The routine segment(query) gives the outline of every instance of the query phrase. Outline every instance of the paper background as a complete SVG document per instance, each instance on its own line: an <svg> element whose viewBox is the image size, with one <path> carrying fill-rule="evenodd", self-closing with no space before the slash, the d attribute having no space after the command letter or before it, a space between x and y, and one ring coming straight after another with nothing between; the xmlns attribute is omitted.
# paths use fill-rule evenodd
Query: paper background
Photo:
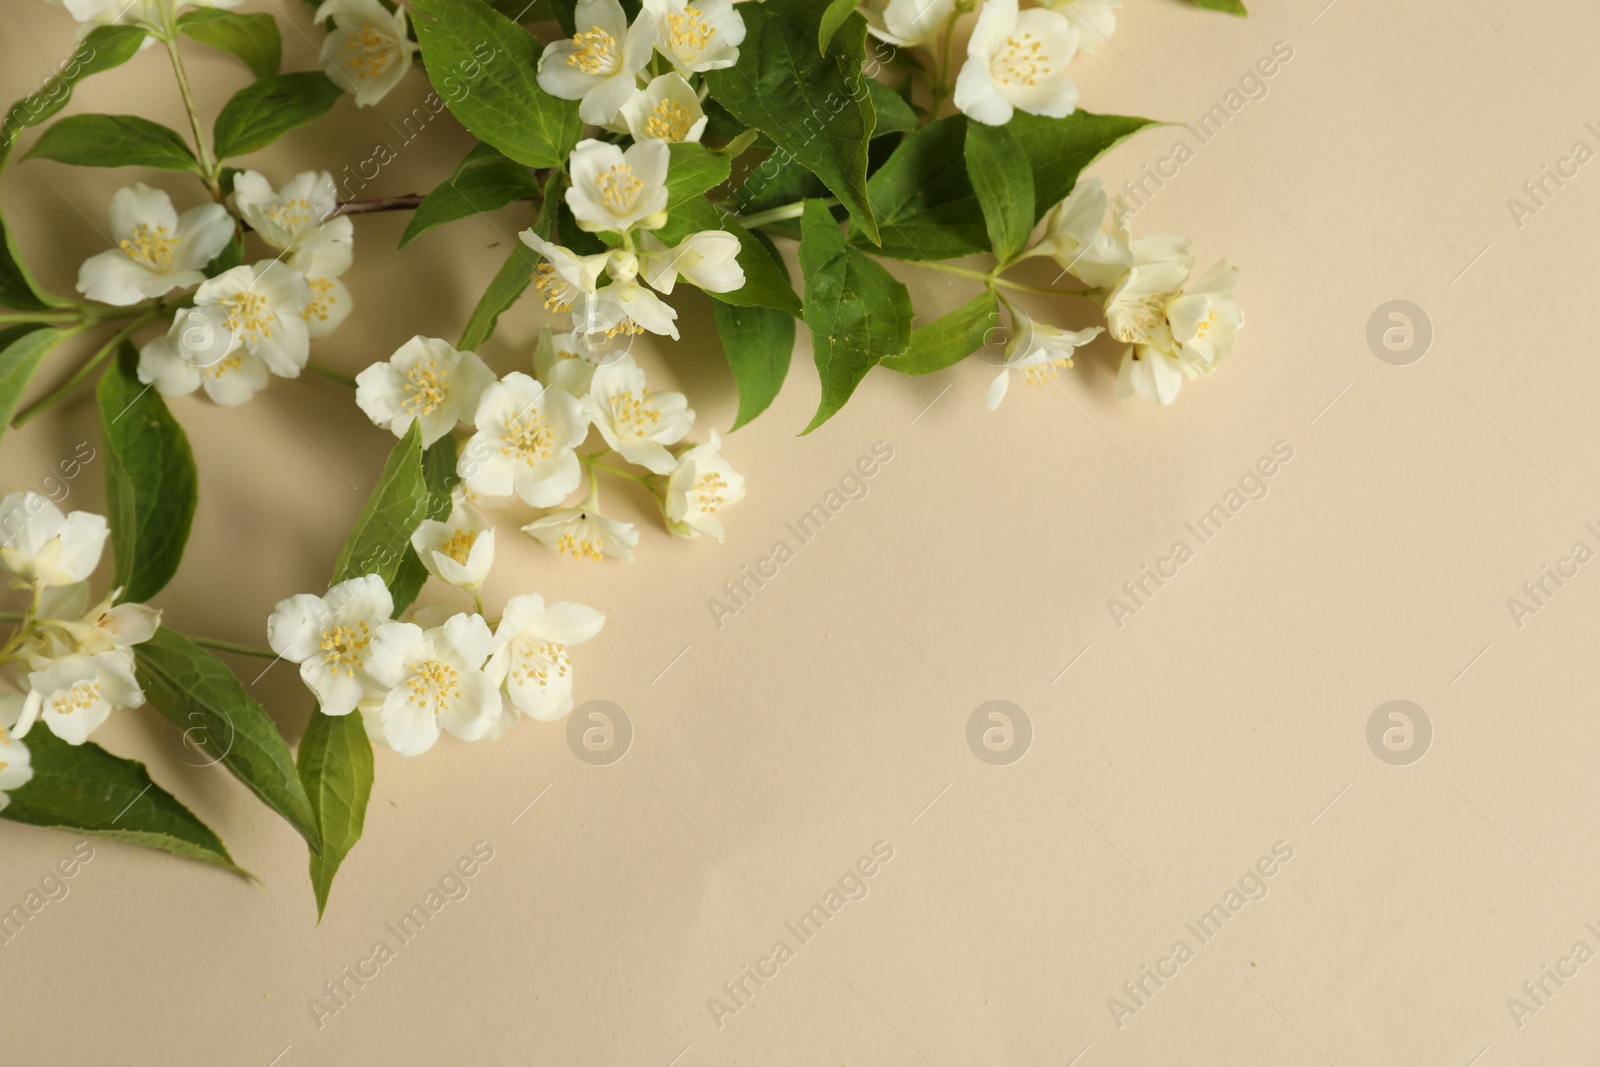
<svg viewBox="0 0 1600 1067"><path fill-rule="evenodd" d="M577 656L578 698L615 701L636 730L626 758L602 768L575 759L562 724L526 723L495 745L446 741L418 760L381 752L368 826L317 928L300 838L148 712L121 714L96 740L137 759L218 831L261 886L136 848L99 842L69 890L0 950L0 1061L87 1064L878 1064L1543 1064L1584 1062L1599 1052L1600 963L1586 964L1518 1028L1506 1003L1600 924L1594 649L1600 564L1587 565L1519 629L1506 602L1600 523L1592 318L1600 173L1588 165L1519 229L1505 202L1582 140L1599 149L1594 6L1497 0L1258 0L1247 22L1160 0L1128 0L1112 43L1076 68L1085 108L1194 122L1281 40L1294 57L1139 213L1137 228L1191 234L1202 266L1225 254L1243 267L1247 328L1234 359L1167 410L1114 400L1115 352L1099 343L1051 388L1014 390L998 414L983 410L991 369L974 360L929 379L874 372L839 418L801 440L817 391L805 346L776 407L725 445L753 491L728 517L728 543L672 541L627 490L609 497L645 525L635 563L579 566L521 540L506 509L490 604L527 590L597 606L610 622ZM175 401L199 461L203 499L182 573L157 601L178 629L257 644L277 599L320 587L391 443L336 385L308 377L237 409ZM395 254L403 216L357 219L354 315L316 356L353 373L416 333L453 337L524 220L517 208L436 231ZM398 124L429 90L416 72L381 106L295 132L250 162L279 183L300 169L356 166L381 139L399 150L369 193L425 191L448 175L469 142L446 116L405 144ZM48 284L67 292L117 186L144 179L201 202L181 176L14 162L4 182L5 213ZM308 1002L359 960L481 840L494 859L320 1029ZM646 359L654 375L689 392L703 432L730 424L736 401L702 302L684 300L685 340ZM0 23L7 99L26 93L73 45L66 14L29 0ZM88 396L8 437L2 491L31 487L99 427ZM137 112L184 128L165 58L154 50L80 88L71 110ZM76 843L69 835L3 825L0 906L18 902ZM1374 708L1400 697L1424 708L1435 734L1427 757L1407 767L1380 762L1365 739ZM965 741L973 709L998 698L1020 705L1033 725L1030 751L1010 767L981 763ZM1420 363L1392 367L1368 349L1368 318L1395 298L1424 308L1434 339ZM1208 945L1185 930L1278 841L1294 855ZM804 547L784 531L882 440L894 458ZM1279 441L1294 454L1208 545L1184 530ZM809 944L785 930L881 840L894 854ZM1182 537L1196 555L1119 629L1105 603ZM1139 134L1094 168L1114 188L1196 136L1180 125ZM719 629L706 603L782 538L797 554ZM1119 1028L1107 1003L1182 938L1195 956ZM795 957L719 1027L707 1002L784 939ZM526 367L539 318L524 299L483 352L498 371ZM251 687L296 738L311 701L282 663ZM232 60L187 47L207 118L246 76ZM308 8L281 0L288 70L315 65ZM971 296L969 286L906 267L925 318ZM1028 306L1063 326L1089 323L1088 306L1034 299ZM99 509L102 471L94 464L73 485L70 506Z"/></svg>

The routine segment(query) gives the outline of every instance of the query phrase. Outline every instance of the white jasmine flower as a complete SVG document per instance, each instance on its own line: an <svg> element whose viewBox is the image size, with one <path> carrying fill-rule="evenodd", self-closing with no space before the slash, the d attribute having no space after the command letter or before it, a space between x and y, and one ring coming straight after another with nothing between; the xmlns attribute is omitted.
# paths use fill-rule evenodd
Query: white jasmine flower
<svg viewBox="0 0 1600 1067"><path fill-rule="evenodd" d="M916 47L930 44L942 33L956 6L955 0L865 0L857 9L866 19L869 32L877 38L902 47Z"/></svg>
<svg viewBox="0 0 1600 1067"><path fill-rule="evenodd" d="M339 204L333 176L329 172L306 171L297 175L276 192L264 176L254 171L243 171L234 178L234 201L242 217L271 248L291 253L284 262L309 276L336 278L348 269L352 261L353 229L351 218L333 215Z"/></svg>
<svg viewBox="0 0 1600 1067"><path fill-rule="evenodd" d="M1116 12L1121 6L1121 0L1048 0L1048 5L1065 16L1080 33L1080 50L1085 54L1092 54L1098 45L1114 32L1116 25Z"/></svg>
<svg viewBox="0 0 1600 1067"><path fill-rule="evenodd" d="M114 193L110 208L111 232L118 247L88 258L80 269L76 289L87 298L111 305L127 306L205 281L202 268L225 248L234 235L234 221L222 204L209 203L178 214L166 192L140 183Z"/></svg>
<svg viewBox="0 0 1600 1067"><path fill-rule="evenodd" d="M423 520L411 538L411 545L429 573L453 586L470 590L480 589L490 570L494 554L494 531L475 508L457 504L446 521Z"/></svg>
<svg viewBox="0 0 1600 1067"><path fill-rule="evenodd" d="M508 601L494 637L486 672L495 683L502 686L510 699L504 703L500 717L491 728L489 737L501 736L524 714L545 721L558 719L569 713L573 705L570 648L597 636L606 621L601 613L583 605L562 602L546 605L540 595L520 595Z"/></svg>
<svg viewBox="0 0 1600 1067"><path fill-rule="evenodd" d="M583 298L583 302L573 311L573 325L595 348L619 335L632 336L646 331L678 339L679 335L676 325L677 311L632 278L609 286Z"/></svg>
<svg viewBox="0 0 1600 1067"><path fill-rule="evenodd" d="M595 367L601 363L603 357L593 349L580 334L569 332L555 333L544 327L534 353L535 377L547 386L561 390L576 397L581 397L589 392Z"/></svg>
<svg viewBox="0 0 1600 1067"><path fill-rule="evenodd" d="M80 25L80 36L84 36L98 25L139 25L159 30L165 25L162 0L49 0L54 4L65 8ZM172 6L176 16L191 8L233 8L242 0L173 0ZM140 47L147 47L155 42L153 38L146 38Z"/></svg>
<svg viewBox="0 0 1600 1067"><path fill-rule="evenodd" d="M187 395L202 387L211 400L226 407L241 404L266 387L269 377L267 366L228 329L226 312L217 307L179 309L168 332L146 343L141 349L136 373L140 381L155 388L163 396Z"/></svg>
<svg viewBox="0 0 1600 1067"><path fill-rule="evenodd" d="M644 0L644 16L654 21L656 48L682 75L733 66L739 57L738 46L745 38L746 26L731 0Z"/></svg>
<svg viewBox="0 0 1600 1067"><path fill-rule="evenodd" d="M579 0L574 11L576 32L571 40L556 41L545 48L538 61L537 83L544 91L562 99L580 99L579 116L584 122L596 125L610 124L635 91L637 74L649 63L654 35L652 23L642 15L631 27L618 0Z"/></svg>
<svg viewBox="0 0 1600 1067"><path fill-rule="evenodd" d="M47 651L49 659L58 659L74 653L127 652L134 646L150 640L160 627L161 611L140 603L115 603L122 590L118 588L109 592L100 603L87 611L80 611L71 603L55 603L48 611L41 609L36 624L40 633L41 651Z"/></svg>
<svg viewBox="0 0 1600 1067"><path fill-rule="evenodd" d="M646 385L644 371L630 358L622 358L596 369L584 405L607 444L629 462L642 466L657 474L669 474L677 462L666 447L682 440L692 428L694 415L683 394L656 391Z"/></svg>
<svg viewBox="0 0 1600 1067"><path fill-rule="evenodd" d="M331 18L334 26L325 39L320 50L323 67L332 81L348 92L354 92L357 107L371 106L382 100L404 77L419 49L409 38L405 6L399 3L392 13L377 0L324 0L313 15L313 21L318 22Z"/></svg>
<svg viewBox="0 0 1600 1067"><path fill-rule="evenodd" d="M1240 271L1227 260L1221 260L1190 288L1167 306L1166 313L1171 333L1186 373L1209 373L1219 361L1231 353L1245 320L1233 294L1240 277Z"/></svg>
<svg viewBox="0 0 1600 1067"><path fill-rule="evenodd" d="M387 744L402 755L417 756L437 743L442 728L466 741L482 739L500 715L502 703L498 685L482 670L493 639L487 623L479 615L456 614L440 626L426 630L412 623L388 622L379 629L368 656L368 670L382 700L374 698L381 732Z"/></svg>
<svg viewBox="0 0 1600 1067"><path fill-rule="evenodd" d="M313 275L305 276L310 292L310 300L301 316L305 320L309 339L320 339L332 333L350 313L352 306L350 294L347 288L337 277Z"/></svg>
<svg viewBox="0 0 1600 1067"><path fill-rule="evenodd" d="M1036 321L1017 308L1013 313L1013 334L1007 346L1005 360L988 393L987 404L989 410L996 410L1007 394L1011 372L1022 371L1029 385L1042 386L1054 378L1060 369L1071 367L1075 350L1089 343L1105 330L1098 326L1078 331L1070 331Z"/></svg>
<svg viewBox="0 0 1600 1067"><path fill-rule="evenodd" d="M49 499L34 491L11 493L0 501L0 563L24 584L43 582L51 586L70 586L88 579L98 564L109 531L106 518L77 510L65 516Z"/></svg>
<svg viewBox="0 0 1600 1067"><path fill-rule="evenodd" d="M968 45L968 56L957 78L953 101L958 109L976 121L992 125L1006 125L1016 110L1057 118L1068 116L1077 108L1077 89L1065 70L1078 48L1079 33L1064 15L1042 7L1019 12L1017 0L986 0Z"/></svg>
<svg viewBox="0 0 1600 1067"><path fill-rule="evenodd" d="M737 237L721 229L691 233L675 247L669 248L651 234L644 234L641 241L640 268L647 282L660 292L670 294L679 275L707 292L728 292L738 290L744 285L745 275L737 259L741 246Z"/></svg>
<svg viewBox="0 0 1600 1067"><path fill-rule="evenodd" d="M324 597L303 593L279 602L268 622L268 642L273 651L286 660L299 664L302 680L317 697L325 714L342 716L354 710L362 698L367 680L366 661L378 629L390 620L393 613L393 599L381 576L371 574L336 584Z"/></svg>
<svg viewBox="0 0 1600 1067"><path fill-rule="evenodd" d="M1109 333L1118 341L1151 346L1161 351L1172 352L1172 339L1166 316L1166 307L1181 288L1187 276L1187 269L1177 262L1163 261L1134 265L1121 279L1106 298L1105 309Z"/></svg>
<svg viewBox="0 0 1600 1067"><path fill-rule="evenodd" d="M372 364L357 376L356 403L375 424L386 427L399 438L404 436L414 420L420 424L423 447L428 447L451 432L459 422L470 420L486 390L495 383L495 376L479 356L470 351L461 352L442 339L418 336L407 341L385 362Z"/></svg>
<svg viewBox="0 0 1600 1067"><path fill-rule="evenodd" d="M651 80L645 88L637 90L621 110L621 118L636 141L657 139L672 143L699 141L708 122L697 93L681 74L669 72Z"/></svg>
<svg viewBox="0 0 1600 1067"><path fill-rule="evenodd" d="M10 803L9 793L16 791L29 782L33 776L30 753L26 745L12 736L8 728L0 727L0 811L4 810ZM16 707L20 713L20 702L24 699L21 694L5 694L0 700Z"/></svg>
<svg viewBox="0 0 1600 1067"><path fill-rule="evenodd" d="M496 498L514 493L527 503L541 508L557 504L575 489L581 479L581 466L574 450L588 436L589 420L580 401L560 389L548 388L524 373L512 372L486 390L474 415L477 431L463 450L456 470L470 490Z"/></svg>
<svg viewBox="0 0 1600 1067"><path fill-rule="evenodd" d="M1149 401L1165 405L1171 404L1178 394L1185 377L1184 369L1177 358L1148 346L1130 347L1124 351L1119 368L1117 393L1124 400L1137 395Z"/></svg>
<svg viewBox="0 0 1600 1067"><path fill-rule="evenodd" d="M1045 217L1041 239L1026 252L1025 256L1049 255L1065 270L1092 287L1105 288L1112 286L1131 265L1131 254L1125 245L1103 229L1109 202L1099 179L1081 179L1068 196L1053 207Z"/></svg>
<svg viewBox="0 0 1600 1067"><path fill-rule="evenodd" d="M593 510L593 503L587 503L580 507L555 511L521 528L547 548L580 559L599 561L607 556L630 562L639 536L637 529L631 524L610 519Z"/></svg>
<svg viewBox="0 0 1600 1067"><path fill-rule="evenodd" d="M595 291L599 275L606 267L609 257L607 253L581 256L562 246L554 244L529 229L518 234L521 240L543 258L534 274L534 288L540 295L547 310L559 312L571 310L586 295Z"/></svg>
<svg viewBox="0 0 1600 1067"><path fill-rule="evenodd" d="M204 282L195 293L196 307L218 307L226 316L226 328L247 350L261 360L273 374L288 378L297 377L309 358L309 329L303 314L311 303L311 289L303 275L278 261L262 261L255 264L238 266Z"/></svg>
<svg viewBox="0 0 1600 1067"><path fill-rule="evenodd" d="M666 141L648 140L635 143L625 151L617 145L590 139L578 143L569 160L572 185L564 196L580 228L589 231L627 231L637 226L652 230L664 223L668 194L665 185L670 155Z"/></svg>
<svg viewBox="0 0 1600 1067"><path fill-rule="evenodd" d="M29 689L14 736L24 737L39 719L60 739L72 745L80 745L118 709L140 707L144 702L144 696L133 673L131 657L122 651L70 656L26 676Z"/></svg>
<svg viewBox="0 0 1600 1067"><path fill-rule="evenodd" d="M741 500L746 492L745 478L725 459L720 450L720 435L713 429L710 442L687 449L678 458L667 484L664 508L670 532L682 538L706 534L721 542L724 538L724 528L717 513L722 509Z"/></svg>

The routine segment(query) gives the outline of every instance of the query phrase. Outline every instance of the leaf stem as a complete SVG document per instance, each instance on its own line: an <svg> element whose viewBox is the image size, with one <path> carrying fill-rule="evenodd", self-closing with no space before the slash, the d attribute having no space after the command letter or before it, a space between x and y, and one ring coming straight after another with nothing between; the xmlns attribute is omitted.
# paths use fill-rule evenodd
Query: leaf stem
<svg viewBox="0 0 1600 1067"><path fill-rule="evenodd" d="M195 644L208 649L274 660L279 658L278 654L269 649L198 636L190 634L186 636Z"/></svg>
<svg viewBox="0 0 1600 1067"><path fill-rule="evenodd" d="M155 308L151 308L119 330L63 383L46 395L16 414L11 423L11 427L20 427L37 415L70 395L99 365L116 352L120 345L138 329L152 320L159 311ZM84 329L88 326L81 326L76 329Z"/></svg>
<svg viewBox="0 0 1600 1067"><path fill-rule="evenodd" d="M358 387L358 383L354 377L320 363L314 360L308 360L307 364L305 369L322 377L353 389Z"/></svg>
<svg viewBox="0 0 1600 1067"><path fill-rule="evenodd" d="M203 130L179 50L174 4L169 0L166 4L166 31L160 35L168 52L176 81L186 109L198 151L203 180L217 203L226 202L218 178L219 166L208 139Z"/></svg>

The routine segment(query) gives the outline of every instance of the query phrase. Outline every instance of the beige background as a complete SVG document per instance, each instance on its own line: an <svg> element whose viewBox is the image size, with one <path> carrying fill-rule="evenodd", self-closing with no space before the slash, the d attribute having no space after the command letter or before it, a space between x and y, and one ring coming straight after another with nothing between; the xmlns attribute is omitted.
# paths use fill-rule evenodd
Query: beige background
<svg viewBox="0 0 1600 1067"><path fill-rule="evenodd" d="M1236 357L1165 410L1113 399L1114 352L1098 345L1053 389L1016 389L997 415L982 406L991 370L975 360L927 380L873 373L840 417L801 440L818 388L805 347L775 409L726 445L755 488L729 518L728 544L672 542L628 491L610 497L646 523L635 563L583 567L520 539L506 511L490 603L530 590L604 609L608 628L577 656L578 698L616 701L637 729L626 759L599 769L574 759L562 725L525 724L498 744L444 743L414 761L381 752L368 830L317 929L300 839L225 774L200 762L152 712L121 715L96 740L147 763L265 884L109 843L0 956L0 1061L99 1064L820 1064L1483 1064L1584 1063L1599 1051L1600 964L1590 963L1519 1030L1505 1002L1600 922L1594 652L1600 573L1591 565L1518 630L1505 602L1600 520L1592 317L1600 175L1588 166L1519 231L1505 202L1600 120L1593 5L1492 0L1257 0L1247 22L1160 0L1128 0L1115 38L1077 69L1086 108L1194 121L1280 40L1295 56L1138 216L1139 228L1189 232L1203 264L1226 254L1242 266L1248 328ZM391 442L328 381L282 382L241 410L177 401L200 462L203 499L184 569L159 602L178 629L256 643L276 599L320 586ZM438 230L396 255L402 216L358 219L355 316L316 354L353 373L419 331L453 338L523 218L516 210ZM179 177L28 163L10 168L3 200L23 246L62 292L101 238L109 193L137 177L200 199ZM1294 448L1264 499L1250 504L1121 630L1105 606L1279 440ZM881 439L895 458L721 630L706 604ZM1106 1003L1175 941L1279 840L1294 860L1120 1030ZM358 960L480 840L495 852L468 888L319 1030L307 1001ZM416 73L383 106L294 133L253 162L279 182L301 168L354 166L428 90ZM692 395L702 432L729 425L736 402L703 304L685 302L686 339L649 362ZM72 25L46 4L17 0L0 26L7 98L22 95L72 48ZM7 438L2 491L30 487L98 426L85 398ZM72 106L183 121L162 55L153 51L83 87ZM1432 351L1407 368L1380 363L1364 338L1373 309L1396 297L1416 301L1433 321ZM424 191L449 173L468 141L444 118L403 149L371 192ZM1010 767L980 763L964 741L968 716L989 699L1014 700L1033 722L1032 750ZM1422 762L1390 767L1367 749L1367 718L1393 697L1425 708L1436 735ZM20 900L75 842L68 835L4 825L0 905ZM784 930L881 839L895 855L809 945ZM720 1029L705 1002L782 938L797 955ZM1114 186L1194 137L1178 126L1139 135L1095 168ZM483 353L499 371L527 366L538 313L524 300ZM281 663L252 689L296 737L311 701ZM229 59L188 48L208 116L245 76ZM299 2L281 8L290 69L312 66L314 32ZM967 286L905 268L926 317L969 296ZM100 507L100 470L73 485L73 506ZM1039 300L1039 315L1078 326L1090 309Z"/></svg>

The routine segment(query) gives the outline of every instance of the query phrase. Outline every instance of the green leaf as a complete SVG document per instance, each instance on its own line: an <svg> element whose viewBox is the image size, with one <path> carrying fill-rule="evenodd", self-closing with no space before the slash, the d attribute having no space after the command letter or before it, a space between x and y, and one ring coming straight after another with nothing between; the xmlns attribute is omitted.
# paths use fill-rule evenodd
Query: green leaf
<svg viewBox="0 0 1600 1067"><path fill-rule="evenodd" d="M52 297L38 285L27 268L16 246L12 231L0 220L0 304L20 311L44 310L52 306L64 305L63 301Z"/></svg>
<svg viewBox="0 0 1600 1067"><path fill-rule="evenodd" d="M706 230L721 229L733 234L740 240L741 248L737 258L745 274L745 285L736 291L708 294L718 301L739 306L756 306L777 308L793 315L800 315L801 305L773 251L739 223L702 198L696 198L674 209L669 224L656 233L659 239L671 247L690 233Z"/></svg>
<svg viewBox="0 0 1600 1067"><path fill-rule="evenodd" d="M1241 0L1193 0L1197 5L1206 9L1227 13L1243 17L1247 16L1248 12Z"/></svg>
<svg viewBox="0 0 1600 1067"><path fill-rule="evenodd" d="M417 526L427 515L429 496L421 465L420 425L414 421L404 437L393 448L382 472L338 558L331 584L370 574L380 575L393 592L401 565L410 549L410 540Z"/></svg>
<svg viewBox="0 0 1600 1067"><path fill-rule="evenodd" d="M202 8L185 13L178 21L178 30L190 38L231 54L244 61L257 78L264 78L278 74L281 62L281 39L275 19L268 13L240 14L215 8Z"/></svg>
<svg viewBox="0 0 1600 1067"><path fill-rule="evenodd" d="M920 122L915 112L907 101L894 89L876 80L869 80L867 84L872 99L877 121L873 134L875 138L898 132L908 132L919 128Z"/></svg>
<svg viewBox="0 0 1600 1067"><path fill-rule="evenodd" d="M909 375L920 375L934 372L952 365L984 346L986 335L996 322L998 304L995 295L985 291L967 303L930 323L912 330L908 347L902 355L883 359L882 364L885 368Z"/></svg>
<svg viewBox="0 0 1600 1067"><path fill-rule="evenodd" d="M818 36L819 55L826 55L835 34L848 18L855 12L860 0L831 0L823 12L820 22Z"/></svg>
<svg viewBox="0 0 1600 1067"><path fill-rule="evenodd" d="M534 251L518 240L475 307L457 344L459 350L476 350L494 333L500 316L528 287L540 258ZM561 201L559 194L561 172L555 169L547 179L540 208L532 229L546 239L550 238Z"/></svg>
<svg viewBox="0 0 1600 1067"><path fill-rule="evenodd" d="M188 439L159 394L137 378L138 352L125 341L118 358L104 371L96 390L106 447L106 500L113 547L114 585L122 588L121 600L144 603L161 591L176 572L185 548L197 502L197 472Z"/></svg>
<svg viewBox="0 0 1600 1067"><path fill-rule="evenodd" d="M823 6L811 0L769 0L740 7L748 31L735 66L707 72L711 95L746 126L759 127L778 148L817 176L846 208L869 240L878 241L878 224L867 194L867 146L877 122L870 92L860 92L866 35L864 19L847 20L838 30L824 55L817 52Z"/></svg>
<svg viewBox="0 0 1600 1067"><path fill-rule="evenodd" d="M0 817L13 822L89 835L160 850L250 877L248 873L235 865L219 837L170 794L152 782L143 764L113 756L92 742L72 747L43 728L32 730L24 742L29 751L33 776L27 784L10 793L10 804L0 812Z"/></svg>
<svg viewBox="0 0 1600 1067"><path fill-rule="evenodd" d="M907 289L876 261L848 246L837 222L822 201L810 200L805 203L799 259L806 286L804 316L811 333L815 358L823 389L817 413L803 433L812 432L840 409L869 370L883 359L901 354L908 345L913 311Z"/></svg>
<svg viewBox="0 0 1600 1067"><path fill-rule="evenodd" d="M454 439L447 434L424 451L422 457L423 479L427 489L427 505L422 519L443 520L449 517L453 503L453 491L459 481L457 474L457 451ZM414 602L428 576L426 568L408 543L401 565L390 585L394 604L394 613L396 617Z"/></svg>
<svg viewBox="0 0 1600 1067"><path fill-rule="evenodd" d="M141 166L169 170L199 170L199 165L181 136L170 128L136 116L90 114L72 116L59 121L47 129L24 158L46 158L73 165L101 167Z"/></svg>
<svg viewBox="0 0 1600 1067"><path fill-rule="evenodd" d="M164 625L152 639L135 647L138 678L149 703L184 735L185 740L223 765L310 842L318 842L316 823L289 749L272 720L220 659Z"/></svg>
<svg viewBox="0 0 1600 1067"><path fill-rule="evenodd" d="M341 716L330 716L316 710L298 748L298 775L310 802L321 843L310 848L310 875L317 903L319 924L325 910L333 879L348 854L361 837L374 777L374 754L359 712Z"/></svg>
<svg viewBox="0 0 1600 1067"><path fill-rule="evenodd" d="M533 174L524 166L508 159L490 148L486 154L479 151L487 146L478 146L460 165L453 177L431 191L414 213L400 241L402 248L424 232L434 227L476 214L497 210L517 200L537 196L540 190Z"/></svg>
<svg viewBox="0 0 1600 1067"><path fill-rule="evenodd" d="M69 331L29 323L10 327L0 331L0 436L9 428L31 378L44 357L62 340L70 335Z"/></svg>
<svg viewBox="0 0 1600 1067"><path fill-rule="evenodd" d="M319 70L264 77L239 91L224 105L214 124L215 153L219 160L245 155L265 147L290 130L306 125L326 113L343 94L339 86Z"/></svg>
<svg viewBox="0 0 1600 1067"><path fill-rule="evenodd" d="M1034 187L1034 222L1038 221L1057 203L1071 193L1082 170L1120 141L1155 122L1144 118L1093 114L1079 110L1065 118L1057 119L1031 115L1018 110L1007 127L1021 146L1032 168Z"/></svg>
<svg viewBox="0 0 1600 1067"><path fill-rule="evenodd" d="M738 388L739 408L732 430L736 430L766 410L777 396L788 371L795 342L796 328L793 316L776 309L761 307L739 307L721 302L713 302L713 313L719 336Z"/></svg>
<svg viewBox="0 0 1600 1067"><path fill-rule="evenodd" d="M988 233L983 222L983 215L964 162L967 120L958 115L938 120L907 136L869 182L869 194L880 224L881 254L895 258L915 260L945 260L989 251Z"/></svg>
<svg viewBox="0 0 1600 1067"><path fill-rule="evenodd" d="M46 79L40 88L15 103L8 109L0 133L0 165L23 129L37 125L59 112L70 100L74 87L86 77L122 65L137 53L146 35L143 26L98 26L83 39L57 72Z"/></svg>
<svg viewBox="0 0 1600 1067"><path fill-rule="evenodd" d="M695 141L669 144L670 161L666 181L669 196L668 203L669 211L697 197L701 197L728 180L732 163L727 156L715 153Z"/></svg>
<svg viewBox="0 0 1600 1067"><path fill-rule="evenodd" d="M430 81L460 122L477 137L516 161L535 168L561 167L582 133L577 101L560 100L544 92L537 84L536 73L541 44L524 29L480 0L412 0L412 20Z"/></svg>
<svg viewBox="0 0 1600 1067"><path fill-rule="evenodd" d="M1033 227L1034 190L1031 172L1021 164L1023 152L1016 138L1003 126L968 123L964 155L969 177L981 207L992 251L995 257L1007 264L1025 245Z"/></svg>

